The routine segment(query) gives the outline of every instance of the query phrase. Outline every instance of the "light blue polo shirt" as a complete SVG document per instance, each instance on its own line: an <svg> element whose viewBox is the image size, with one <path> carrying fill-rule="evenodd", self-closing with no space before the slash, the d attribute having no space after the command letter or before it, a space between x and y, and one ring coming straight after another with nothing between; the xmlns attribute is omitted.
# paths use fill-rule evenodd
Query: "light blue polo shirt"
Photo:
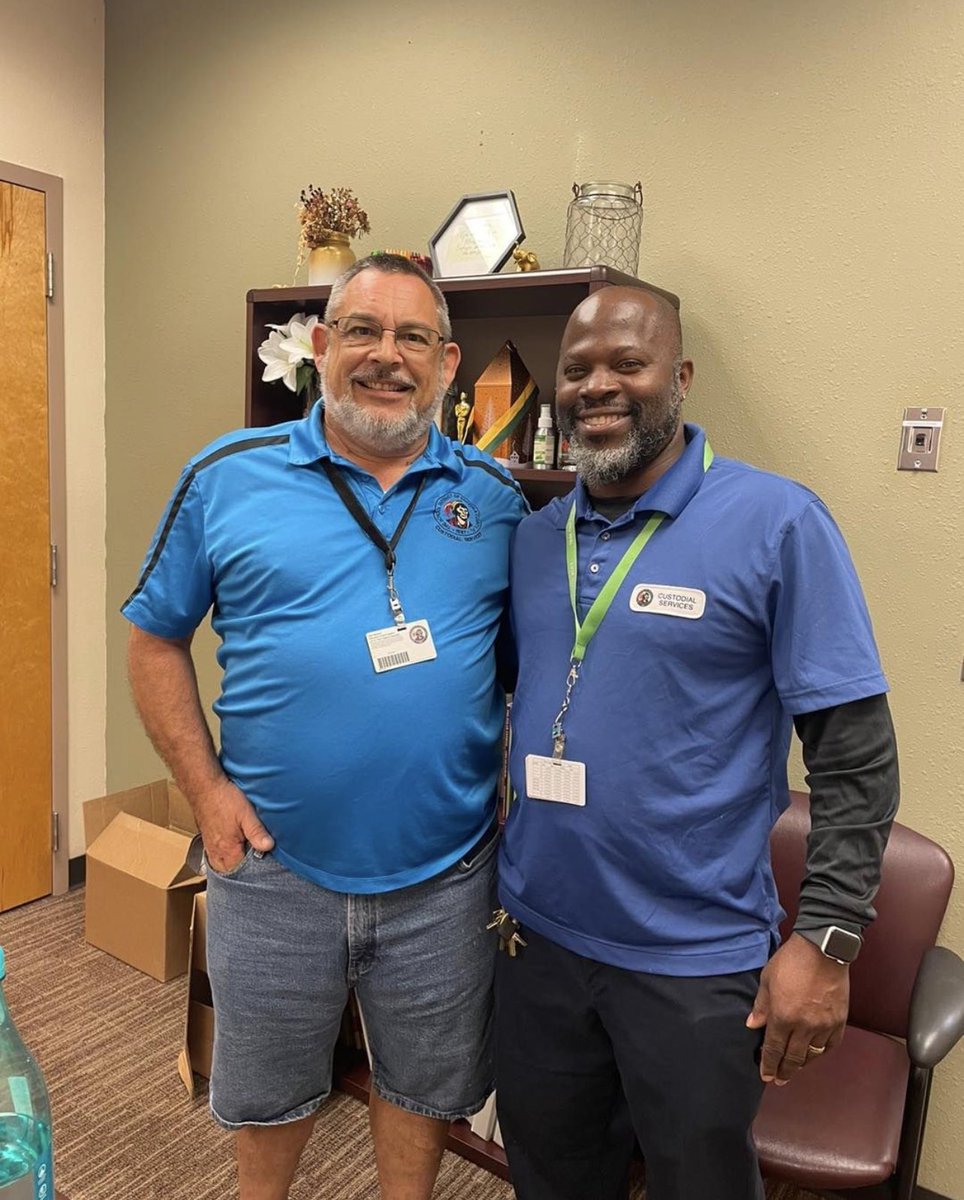
<svg viewBox="0 0 964 1200"><path fill-rule="evenodd" d="M583 956L627 968L670 975L709 975L760 967L775 943L780 911L769 863L769 829L788 802L786 764L793 716L887 691L862 593L841 534L818 496L796 483L717 456L704 474L702 429L687 425L685 453L630 511L611 523L595 513L583 486L528 517L517 529L512 554L512 613L521 671L512 711L511 779L519 798L510 813L500 854L501 902L524 925ZM566 757L587 764L586 807L527 798L525 756L552 754L551 726L562 701L575 631L566 575L565 526L571 504L577 504L578 598L581 620L645 520L655 511L667 514L630 571L587 651L565 721Z"/></svg>
<svg viewBox="0 0 964 1200"><path fill-rule="evenodd" d="M296 872L330 889L367 894L407 886L445 870L475 843L493 815L505 699L495 680L495 640L507 601L509 537L528 507L511 476L476 448L456 445L433 429L425 452L387 493L366 471L330 453L318 406L302 421L232 433L213 442L187 465L155 535L138 586L122 610L133 623L160 637L189 635L211 609L223 677L215 709L221 721L221 760L225 771L252 802L276 842L278 858ZM390 540L421 478L427 480L397 547L396 586L407 620L428 619L438 658L376 675L364 635L392 626L384 558L347 511L320 464L326 458L338 465L373 522Z"/></svg>

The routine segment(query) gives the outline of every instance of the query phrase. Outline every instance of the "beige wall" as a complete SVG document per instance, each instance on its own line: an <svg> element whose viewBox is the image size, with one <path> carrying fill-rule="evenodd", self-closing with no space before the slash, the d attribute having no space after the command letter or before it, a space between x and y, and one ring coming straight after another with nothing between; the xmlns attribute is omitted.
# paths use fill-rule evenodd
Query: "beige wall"
<svg viewBox="0 0 964 1200"><path fill-rule="evenodd" d="M108 1L107 99L108 231L108 743L111 785L133 784L159 771L131 713L122 673L123 622L112 613L131 587L155 520L184 458L210 437L242 421L244 297L247 288L290 282L297 234L292 205L306 183L353 185L371 215L373 234L356 248L420 245L461 193L511 187L542 265L560 265L570 184L595 177L642 181L647 196L639 274L682 295L689 348L699 367L688 414L708 426L716 450L801 478L825 496L848 537L868 593L889 678L902 755L905 821L941 839L964 866L964 820L959 803L964 745L962 513L964 509L964 419L951 388L964 355L961 231L964 214L964 8L958 0L779 3L775 0L561 2L399 5L373 0L344 8L307 0L141 3ZM938 1074L921 1182L963 1200L964 1049L959 1048ZM918 477L894 472L902 408L946 403L950 410L941 473ZM964 945L964 891L960 890L943 935L949 945Z"/></svg>
<svg viewBox="0 0 964 1200"><path fill-rule="evenodd" d="M84 798L100 794L105 784L105 653L104 240L104 0L2 0L0 7L0 159L63 179L64 225L64 260L58 272L64 298L67 510L66 582L68 602L68 770L70 855L84 852L80 805Z"/></svg>

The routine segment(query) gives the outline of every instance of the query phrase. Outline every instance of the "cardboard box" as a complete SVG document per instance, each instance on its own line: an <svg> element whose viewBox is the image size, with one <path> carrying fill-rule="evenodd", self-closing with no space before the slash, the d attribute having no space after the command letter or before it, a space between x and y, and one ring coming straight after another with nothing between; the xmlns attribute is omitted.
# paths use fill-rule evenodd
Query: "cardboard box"
<svg viewBox="0 0 964 1200"><path fill-rule="evenodd" d="M201 854L200 839L188 802L172 781L163 780L88 801L83 805L86 847L86 941L163 982L183 974L187 969L191 917L194 895L206 885L200 872Z"/></svg>
<svg viewBox="0 0 964 1200"><path fill-rule="evenodd" d="M195 1075L210 1078L214 1035L214 1014L210 984L207 973L206 944L207 933L205 892L195 894L190 936L188 994L184 1043L178 1059L178 1072L191 1098L195 1095Z"/></svg>

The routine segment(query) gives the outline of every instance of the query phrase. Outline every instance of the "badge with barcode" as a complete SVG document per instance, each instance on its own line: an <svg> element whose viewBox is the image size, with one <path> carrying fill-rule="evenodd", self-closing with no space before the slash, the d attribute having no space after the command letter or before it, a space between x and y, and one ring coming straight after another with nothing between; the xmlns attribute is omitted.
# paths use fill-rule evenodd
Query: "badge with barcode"
<svg viewBox="0 0 964 1200"><path fill-rule="evenodd" d="M380 673L435 659L437 654L427 620L419 620L388 628L374 631L365 635L375 671Z"/></svg>
<svg viewBox="0 0 964 1200"><path fill-rule="evenodd" d="M529 754L525 756L526 790L529 798L581 806L586 805L586 766L583 762Z"/></svg>

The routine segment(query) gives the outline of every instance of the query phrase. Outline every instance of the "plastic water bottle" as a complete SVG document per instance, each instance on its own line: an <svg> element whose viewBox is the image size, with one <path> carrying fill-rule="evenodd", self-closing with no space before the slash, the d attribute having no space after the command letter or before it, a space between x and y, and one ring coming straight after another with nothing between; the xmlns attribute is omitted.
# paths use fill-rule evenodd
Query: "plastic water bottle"
<svg viewBox="0 0 964 1200"><path fill-rule="evenodd" d="M552 469L555 465L556 438L550 404L546 403L541 405L540 415L537 422L537 428L534 436L533 455L533 466L540 469Z"/></svg>
<svg viewBox="0 0 964 1200"><path fill-rule="evenodd" d="M5 955L0 947L0 1200L54 1200L54 1188L51 1139L51 1117L48 1093L40 1068L19 1035L8 1010L2 984L5 974Z"/></svg>

